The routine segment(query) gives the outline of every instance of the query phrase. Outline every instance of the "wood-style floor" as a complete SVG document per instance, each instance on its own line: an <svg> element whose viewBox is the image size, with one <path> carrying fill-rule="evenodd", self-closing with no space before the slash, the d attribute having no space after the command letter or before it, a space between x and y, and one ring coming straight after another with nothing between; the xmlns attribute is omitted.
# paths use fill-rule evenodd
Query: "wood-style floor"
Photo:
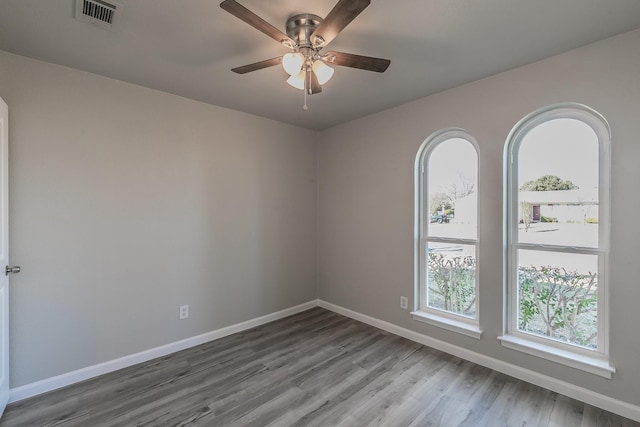
<svg viewBox="0 0 640 427"><path fill-rule="evenodd" d="M165 357L157 359L10 405L0 421L0 427L21 426L380 426L640 426L640 424L583 403L438 351L320 308L315 308L305 312Z"/></svg>

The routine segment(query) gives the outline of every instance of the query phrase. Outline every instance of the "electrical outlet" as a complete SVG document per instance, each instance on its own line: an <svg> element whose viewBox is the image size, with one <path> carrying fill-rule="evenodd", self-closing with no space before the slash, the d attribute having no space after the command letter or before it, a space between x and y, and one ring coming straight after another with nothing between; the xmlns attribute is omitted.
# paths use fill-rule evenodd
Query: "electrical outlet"
<svg viewBox="0 0 640 427"><path fill-rule="evenodd" d="M189 306L187 305L181 305L179 309L179 318L180 320L187 319L189 316Z"/></svg>
<svg viewBox="0 0 640 427"><path fill-rule="evenodd" d="M400 307L403 309L408 309L408 298L403 296L401 296L400 299Z"/></svg>

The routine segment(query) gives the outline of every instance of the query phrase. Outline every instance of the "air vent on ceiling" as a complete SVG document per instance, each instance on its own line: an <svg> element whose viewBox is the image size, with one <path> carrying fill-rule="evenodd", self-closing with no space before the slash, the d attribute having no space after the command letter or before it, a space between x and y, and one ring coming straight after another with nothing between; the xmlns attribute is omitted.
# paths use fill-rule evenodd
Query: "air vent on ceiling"
<svg viewBox="0 0 640 427"><path fill-rule="evenodd" d="M114 1L96 0L76 0L75 5L75 18L81 21L94 24L107 29L112 29L117 22L118 22L122 7L122 5Z"/></svg>

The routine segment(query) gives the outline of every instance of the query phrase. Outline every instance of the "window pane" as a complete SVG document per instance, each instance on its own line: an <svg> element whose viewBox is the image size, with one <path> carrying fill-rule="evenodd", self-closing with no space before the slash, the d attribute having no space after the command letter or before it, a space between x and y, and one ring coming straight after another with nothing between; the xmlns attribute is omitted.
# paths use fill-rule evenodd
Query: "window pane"
<svg viewBox="0 0 640 427"><path fill-rule="evenodd" d="M599 177L599 152L597 135L591 127L581 121L573 119L554 119L532 128L523 139L518 152L518 241L528 243L589 247L598 247L599 197L598 193Z"/></svg>
<svg viewBox="0 0 640 427"><path fill-rule="evenodd" d="M427 262L426 295L427 299L426 303L428 307L437 309L473 318L476 318L476 245L448 244L429 242L427 249Z"/></svg>
<svg viewBox="0 0 640 427"><path fill-rule="evenodd" d="M518 330L593 349L597 349L597 316L598 260L596 255L575 254L526 250L518 250Z"/></svg>
<svg viewBox="0 0 640 427"><path fill-rule="evenodd" d="M477 154L472 144L467 140L460 138L450 138L437 145L429 156L427 168L427 185L428 209L425 213L428 226L428 235L434 237L477 239Z"/></svg>

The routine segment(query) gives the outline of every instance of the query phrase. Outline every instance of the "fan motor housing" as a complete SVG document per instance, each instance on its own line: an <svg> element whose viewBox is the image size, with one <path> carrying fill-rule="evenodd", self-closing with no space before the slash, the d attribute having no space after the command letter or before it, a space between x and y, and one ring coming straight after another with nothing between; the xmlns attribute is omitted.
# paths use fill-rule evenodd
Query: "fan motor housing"
<svg viewBox="0 0 640 427"><path fill-rule="evenodd" d="M296 42L298 47L312 47L312 43L310 39L311 35L324 19L314 14L299 14L289 18L286 23L286 27L287 35Z"/></svg>

